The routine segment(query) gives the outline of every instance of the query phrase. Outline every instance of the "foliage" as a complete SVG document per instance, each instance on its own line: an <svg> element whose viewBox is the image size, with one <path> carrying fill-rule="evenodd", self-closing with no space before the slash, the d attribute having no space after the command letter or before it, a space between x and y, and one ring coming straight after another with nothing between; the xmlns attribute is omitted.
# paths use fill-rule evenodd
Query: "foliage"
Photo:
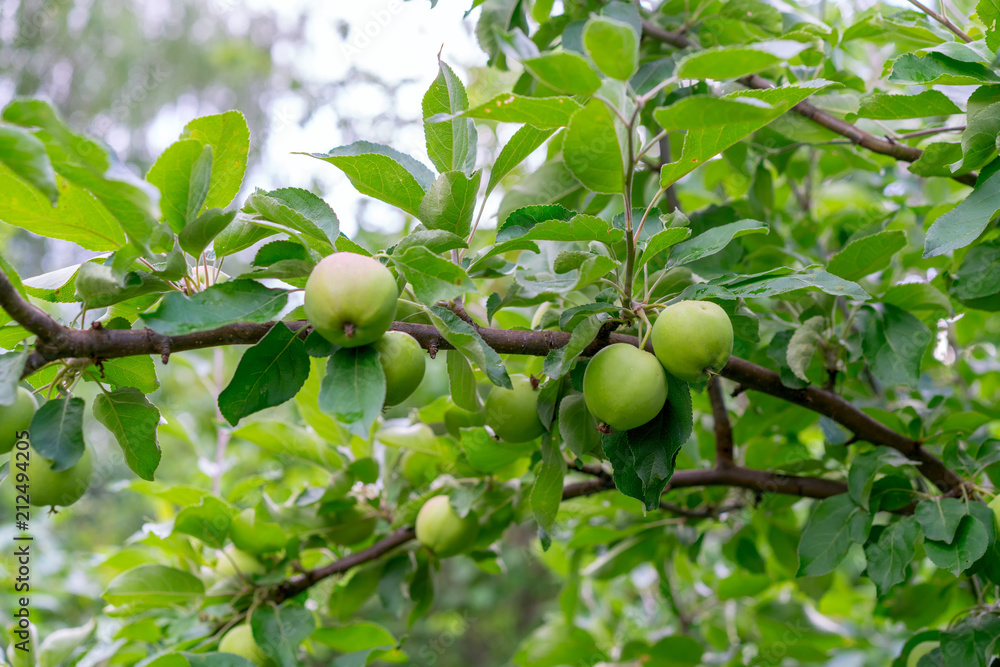
<svg viewBox="0 0 1000 667"><path fill-rule="evenodd" d="M218 650L220 637L242 623L269 663L355 665L403 662L469 664L443 640L507 630L518 644L500 644L494 662L529 666L615 664L820 664L844 654L866 664L987 665L1000 654L1000 542L996 495L1000 477L998 241L998 23L989 2L959 24L888 5L853 14L837 3L807 7L761 0L663 1L653 11L628 2L565 2L480 0L476 34L493 68L520 73L509 93L475 100L455 70L440 62L422 104L429 165L369 140L307 155L340 170L361 193L396 206L412 218L405 234L368 247L343 235L333 208L314 192L290 188L254 192L237 204L251 149L246 120L236 110L193 120L140 180L121 170L109 148L70 128L45 101L18 98L3 110L0 128L0 221L40 236L74 243L93 254L87 262L23 279L8 258L0 262L0 397L11 404L21 381L43 400L30 426L34 448L61 472L96 450L94 488L54 521L122 511L114 531L88 536L86 570L100 588L39 581L33 619L41 629L37 664L250 665ZM626 432L599 426L580 399L588 360L611 343L645 346L660 310L689 299L712 300L733 324L734 356L707 384L667 377L667 397L655 418ZM386 376L374 347L336 348L305 321L299 294L317 262L334 251L372 256L392 271L401 295L393 328L412 335L431 356L424 382L407 402L383 412ZM527 375L542 435L527 443L502 442L457 409L481 413L485 395ZM446 564L414 540L413 523L426 500L444 494L448 517L479 521L476 542ZM492 165L477 160L478 135L519 124ZM526 598L513 599L496 585L508 572L527 577ZM3 468L9 503L26 482L15 457ZM494 230L486 213L493 191L501 192ZM191 477L199 464L212 479Z"/></svg>

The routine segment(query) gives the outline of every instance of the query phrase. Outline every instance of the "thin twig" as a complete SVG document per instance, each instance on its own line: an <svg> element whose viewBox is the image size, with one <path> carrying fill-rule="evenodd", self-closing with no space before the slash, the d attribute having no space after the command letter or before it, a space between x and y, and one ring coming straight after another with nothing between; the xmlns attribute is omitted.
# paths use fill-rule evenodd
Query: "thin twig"
<svg viewBox="0 0 1000 667"><path fill-rule="evenodd" d="M966 43L973 41L970 36L955 25L949 18L927 6L917 0L909 0L910 3L918 8L926 14L937 21Z"/></svg>

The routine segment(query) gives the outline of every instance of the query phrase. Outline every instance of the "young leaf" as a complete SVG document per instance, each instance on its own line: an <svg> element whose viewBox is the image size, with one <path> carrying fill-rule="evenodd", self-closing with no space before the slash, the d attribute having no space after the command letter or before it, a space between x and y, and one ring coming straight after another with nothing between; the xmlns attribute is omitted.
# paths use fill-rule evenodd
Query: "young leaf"
<svg viewBox="0 0 1000 667"><path fill-rule="evenodd" d="M428 229L447 231L463 238L468 236L470 229L481 178L481 171L477 171L470 177L459 171L451 171L440 174L419 204L419 217Z"/></svg>
<svg viewBox="0 0 1000 667"><path fill-rule="evenodd" d="M242 279L218 284L188 297L176 292L166 295L156 312L143 315L143 320L153 330L166 335L176 335L215 328L237 322L266 322L275 318L283 309L287 300L287 291L267 288L254 281Z"/></svg>
<svg viewBox="0 0 1000 667"><path fill-rule="evenodd" d="M725 248L732 240L748 234L769 233L769 228L762 222L751 220L742 220L714 227L693 238L680 242L673 248L669 265L678 266L699 260L714 254ZM671 230L667 229L663 233Z"/></svg>
<svg viewBox="0 0 1000 667"><path fill-rule="evenodd" d="M188 123L181 135L181 139L193 139L203 145L212 147L211 177L210 186L203 202L204 208L225 208L230 204L239 192L246 169L250 143L250 133L245 117L238 111L228 111L224 113L197 118Z"/></svg>
<svg viewBox="0 0 1000 667"><path fill-rule="evenodd" d="M223 548L235 511L229 506L214 496L206 495L199 504L186 507L179 511L174 521L173 532L190 535L215 548Z"/></svg>
<svg viewBox="0 0 1000 667"><path fill-rule="evenodd" d="M385 376L376 351L370 345L354 348L340 348L329 358L326 374L322 381L318 398L318 405L323 412L332 415L352 433L367 440L372 425L382 410L386 391Z"/></svg>
<svg viewBox="0 0 1000 667"><path fill-rule="evenodd" d="M543 83L557 90L573 95L590 95L597 91L601 84L601 79L582 56L569 52L550 52L535 58L524 60L523 65L534 77Z"/></svg>
<svg viewBox="0 0 1000 667"><path fill-rule="evenodd" d="M94 400L93 410L95 418L105 426L115 437L122 449L126 463L140 478L152 481L161 459L161 452L157 442L156 429L160 421L160 412L150 403L139 389L132 387L121 387L109 393L101 393Z"/></svg>
<svg viewBox="0 0 1000 667"><path fill-rule="evenodd" d="M468 360L460 353L454 350L448 350L446 361L450 391L452 399L457 406L466 410L476 412L480 410L482 406L477 390L474 372Z"/></svg>
<svg viewBox="0 0 1000 667"><path fill-rule="evenodd" d="M538 524L543 550L547 550L551 543L551 533L562 497L563 482L566 471L566 464L559 447L552 437L544 437L542 444L542 460L535 477L535 482L530 491L529 503L535 518Z"/></svg>
<svg viewBox="0 0 1000 667"><path fill-rule="evenodd" d="M113 579L101 595L104 600L113 605L127 607L133 612L151 609L172 607L188 604L203 596L205 592L203 583L197 576L179 569L162 565L146 564L127 570Z"/></svg>
<svg viewBox="0 0 1000 667"><path fill-rule="evenodd" d="M573 113L583 107L570 96L546 97L529 97L513 94L501 94L481 105L458 114L465 117L501 122L526 123L537 129L548 129L553 130L567 125Z"/></svg>
<svg viewBox="0 0 1000 667"><path fill-rule="evenodd" d="M53 461L51 468L54 472L64 471L75 465L85 451L85 445L83 431L83 414L86 403L80 397L53 399L47 402L35 413L29 429L32 446L42 457Z"/></svg>
<svg viewBox="0 0 1000 667"><path fill-rule="evenodd" d="M726 46L699 50L680 61L677 68L677 78L728 80L737 78L760 71L784 60L789 60L808 47L808 44L787 40L776 40L767 42L758 42L746 45Z"/></svg>
<svg viewBox="0 0 1000 667"><path fill-rule="evenodd" d="M439 74L425 94L422 103L425 135L428 155L439 172L459 171L470 175L475 168L477 141L477 133L474 121L468 118L456 117L437 123L432 117L441 114L455 116L468 109L469 102L464 85L447 64L439 60Z"/></svg>
<svg viewBox="0 0 1000 667"><path fill-rule="evenodd" d="M219 233L220 233L232 222L236 215L237 210L225 211L217 208L213 208L206 211L199 216L189 221L187 225L178 233L178 242L183 250L197 259Z"/></svg>
<svg viewBox="0 0 1000 667"><path fill-rule="evenodd" d="M601 445L601 435L598 429L598 424L587 408L582 394L572 394L562 399L559 406L559 419L558 424L560 437L577 459Z"/></svg>
<svg viewBox="0 0 1000 667"><path fill-rule="evenodd" d="M219 395L218 402L221 413L233 427L243 418L261 410L281 404L295 396L309 375L310 365L304 342L282 322L278 322L259 342L244 353L230 382Z"/></svg>
<svg viewBox="0 0 1000 667"><path fill-rule="evenodd" d="M206 146L194 139L182 139L172 144L160 155L146 174L146 180L160 191L160 204L163 216L174 232L181 232L190 217L189 203L193 199L199 199L192 192L192 178L195 166L201 160L204 153L208 152L209 168L212 151L211 146ZM207 193L206 188L201 195L201 206ZM198 183L199 187L203 185L207 188L209 184ZM195 193L200 192L201 188L196 186ZM201 171L199 177L205 172Z"/></svg>
<svg viewBox="0 0 1000 667"><path fill-rule="evenodd" d="M508 389L512 388L509 376L501 358L482 338L473 327L446 308L439 306L429 306L427 312L433 323L443 337L457 350L482 370L493 384Z"/></svg>
<svg viewBox="0 0 1000 667"><path fill-rule="evenodd" d="M825 327L825 316L817 315L802 323L794 332L787 345L786 359L789 369L800 379L805 382L809 382L806 372L818 348L821 338L821 333Z"/></svg>
<svg viewBox="0 0 1000 667"><path fill-rule="evenodd" d="M244 211L252 211L269 220L302 234L306 242L321 255L326 255L333 251L334 245L339 237L339 221L335 213L326 202L310 192L297 188L283 188L271 191L256 190L247 200Z"/></svg>
<svg viewBox="0 0 1000 667"><path fill-rule="evenodd" d="M766 102L752 98L727 97L721 98L709 95L694 95L680 99L669 106L654 109L653 118L667 131L684 130L697 130L720 127L731 124L736 117L746 122L768 122L774 117L774 108Z"/></svg>
<svg viewBox="0 0 1000 667"><path fill-rule="evenodd" d="M638 37L631 26L618 20L601 16L592 18L584 25L583 40L587 53L602 72L608 76L621 81L626 81L637 71L639 58Z"/></svg>
<svg viewBox="0 0 1000 667"><path fill-rule="evenodd" d="M15 174L47 197L51 204L55 204L58 198L58 189L53 168L43 143L29 132L16 126L4 124L0 126L0 162Z"/></svg>
<svg viewBox="0 0 1000 667"><path fill-rule="evenodd" d="M595 192L615 194L621 193L624 185L624 169L622 153L616 122L605 104L595 99L573 115L566 133L563 145L563 157L566 165L577 179L587 188Z"/></svg>
<svg viewBox="0 0 1000 667"><path fill-rule="evenodd" d="M569 341L565 346L551 350L546 357L543 363L543 372L551 378L556 379L567 373L578 358L596 337L599 332L604 320L603 315L595 314L588 317L574 327Z"/></svg>
<svg viewBox="0 0 1000 667"><path fill-rule="evenodd" d="M313 157L326 161L341 169L359 192L390 204L418 218L420 203L426 191L433 184L435 177L432 171L413 158L386 146L360 141L349 145L336 148L326 153L308 153Z"/></svg>
<svg viewBox="0 0 1000 667"><path fill-rule="evenodd" d="M488 197L503 178L507 175L540 146L553 134L554 130L550 129L540 129L530 124L524 126L518 130L501 150L490 171L490 176L484 197Z"/></svg>
<svg viewBox="0 0 1000 667"><path fill-rule="evenodd" d="M439 301L453 299L466 293L476 291L476 287L466 272L462 268L421 246L409 246L404 252L393 255L393 262L412 287L417 298L425 304L433 304Z"/></svg>

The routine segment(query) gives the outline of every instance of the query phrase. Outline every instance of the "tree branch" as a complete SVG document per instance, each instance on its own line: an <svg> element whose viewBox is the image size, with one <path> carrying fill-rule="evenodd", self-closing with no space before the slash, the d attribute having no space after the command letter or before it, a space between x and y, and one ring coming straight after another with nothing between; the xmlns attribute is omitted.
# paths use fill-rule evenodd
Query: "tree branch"
<svg viewBox="0 0 1000 667"><path fill-rule="evenodd" d="M39 338L44 340L29 357L22 377L27 377L47 362L69 358L84 358L96 361L131 356L158 354L165 364L171 353L218 346L256 343L273 327L274 323L236 323L210 330L168 337L149 330L73 329L60 325L47 315L30 304L19 294L4 274L0 271L0 305L20 323L22 316L38 330ZM896 432L865 414L835 393L811 386L801 389L791 389L783 385L777 373L733 356L720 374L748 388L763 392L807 408L832 419L849 429L858 439L894 448L921 464L920 471L942 491L949 492L961 487L963 481L916 441ZM514 330L479 328L478 333L497 353L542 356L568 343L571 334L566 332ZM394 322L392 329L410 334L427 350L452 349L433 325L402 322ZM605 337L600 335L584 350L583 357L592 356L608 344L621 343L639 345L635 336L612 333ZM287 321L286 326L304 336L308 326L307 321Z"/></svg>
<svg viewBox="0 0 1000 667"><path fill-rule="evenodd" d="M729 486L749 489L763 493L773 493L814 498L825 498L847 492L847 485L841 482L819 478L787 476L763 471L733 466L723 469L683 470L675 472L665 492L680 488L700 486ZM322 580L368 562L373 561L415 538L415 530L411 527L397 530L368 548L323 566L293 577L273 587L267 596L270 600L279 603L301 593ZM566 500L612 490L615 486L611 476L598 466L586 466L575 469L594 475L594 479L564 485L562 500ZM712 513L688 510L667 503L663 508L681 515L702 518L716 515Z"/></svg>
<svg viewBox="0 0 1000 667"><path fill-rule="evenodd" d="M855 144L877 153L889 156L901 161L914 162L924 153L921 149L882 138L863 130L854 125L820 109L808 102L803 101L793 107L792 111L807 118L832 131L845 137ZM697 44L686 36L666 30L644 19L642 25L644 34L654 39L678 48L698 48ZM773 87L771 83L756 74L740 78L738 82L750 88L765 89ZM965 185L974 186L977 178L975 174L970 173L951 176L953 179Z"/></svg>
<svg viewBox="0 0 1000 667"><path fill-rule="evenodd" d="M716 467L725 467L733 464L734 449L732 429L726 406L720 378L714 375L707 384L707 390L713 415L716 444Z"/></svg>
<svg viewBox="0 0 1000 667"><path fill-rule="evenodd" d="M971 37L959 28L948 18L942 13L937 12L917 0L910 0L908 1L929 16L937 21L966 43L973 41Z"/></svg>

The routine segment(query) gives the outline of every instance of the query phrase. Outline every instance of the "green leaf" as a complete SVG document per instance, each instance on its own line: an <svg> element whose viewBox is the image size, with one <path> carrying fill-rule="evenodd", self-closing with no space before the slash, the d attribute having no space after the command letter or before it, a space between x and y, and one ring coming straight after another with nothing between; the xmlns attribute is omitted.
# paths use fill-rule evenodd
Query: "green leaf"
<svg viewBox="0 0 1000 667"><path fill-rule="evenodd" d="M483 371L493 384L508 389L512 388L509 376L501 358L470 325L448 309L438 306L429 306L427 312L433 323L441 334L452 346Z"/></svg>
<svg viewBox="0 0 1000 667"><path fill-rule="evenodd" d="M605 103L595 99L574 114L566 131L563 147L563 158L567 167L585 187L595 192L618 194L622 192L624 185L624 168L621 146L616 123Z"/></svg>
<svg viewBox="0 0 1000 667"><path fill-rule="evenodd" d="M450 392L454 403L459 407L468 411L477 412L483 407L479 397L474 372L469 362L461 353L450 349L446 354L446 362Z"/></svg>
<svg viewBox="0 0 1000 667"><path fill-rule="evenodd" d="M9 406L15 403L17 396L17 389L20 383L20 379L28 357L28 349L19 351L0 354L0 406Z"/></svg>
<svg viewBox="0 0 1000 667"><path fill-rule="evenodd" d="M775 110L770 104L753 98L725 97L721 98L710 95L694 95L680 99L669 106L657 108L653 112L654 119L667 131L686 130L699 130L723 127L730 124L737 118L745 122L769 122L775 117Z"/></svg>
<svg viewBox="0 0 1000 667"><path fill-rule="evenodd" d="M718 582L716 593L720 600L727 600L745 597L753 598L768 590L774 583L772 576L760 574L746 574L741 572L725 578Z"/></svg>
<svg viewBox="0 0 1000 667"><path fill-rule="evenodd" d="M898 230L880 232L854 240L848 244L831 258L828 267L829 272L845 279L855 281L866 276L887 269L893 256L906 246L906 233Z"/></svg>
<svg viewBox="0 0 1000 667"><path fill-rule="evenodd" d="M724 249L732 240L748 234L769 233L768 227L763 223L753 220L742 220L712 228L695 237L677 244L673 249L671 256L670 266L678 266L696 261L712 255Z"/></svg>
<svg viewBox="0 0 1000 667"><path fill-rule="evenodd" d="M115 437L123 452L126 463L130 469L143 479L152 481L161 459L161 452L157 442L156 430L160 420L160 414L157 408L148 401L141 390L134 387L125 386L108 393L99 394L94 401L93 410L95 418L105 426Z"/></svg>
<svg viewBox="0 0 1000 667"><path fill-rule="evenodd" d="M989 537L988 532L984 525L971 515L965 515L959 523L952 542L936 541L929 538L925 540L924 547L927 555L934 564L940 568L947 569L956 576L969 569L978 559L984 555L989 545Z"/></svg>
<svg viewBox="0 0 1000 667"><path fill-rule="evenodd" d="M865 510L870 510L869 501L876 474L886 466L896 467L916 464L897 451L888 447L880 446L860 454L852 461L848 477L848 488L851 499Z"/></svg>
<svg viewBox="0 0 1000 667"><path fill-rule="evenodd" d="M826 318L820 314L810 318L804 322L795 330L788 342L786 356L788 368L800 379L808 384L809 380L806 373L810 364L821 341L821 334L826 326Z"/></svg>
<svg viewBox="0 0 1000 667"><path fill-rule="evenodd" d="M677 453L691 435L693 425L691 396L686 384L668 375L669 390L666 403L659 415L643 426L627 431L615 431L602 437L603 450L614 467L613 476L617 488L626 495L640 500L647 510L655 510L659 505L661 495L675 469Z"/></svg>
<svg viewBox="0 0 1000 667"><path fill-rule="evenodd" d="M581 321L573 328L570 339L566 345L550 351L543 362L543 372L552 379L557 379L568 373L578 358L596 337L599 332L605 318L601 315L594 314Z"/></svg>
<svg viewBox="0 0 1000 667"><path fill-rule="evenodd" d="M52 204L56 203L59 194L55 178L55 173L43 143L36 137L27 131L13 125L0 124L0 162L21 179L42 193Z"/></svg>
<svg viewBox="0 0 1000 667"><path fill-rule="evenodd" d="M558 425L560 437L574 455L579 458L600 446L601 442L601 435L596 421L589 411L582 394L573 394L562 399L559 406L559 418Z"/></svg>
<svg viewBox="0 0 1000 667"><path fill-rule="evenodd" d="M160 191L160 204L164 219L175 233L183 229L190 218L197 215L207 195L207 184L200 182L192 189L192 177L204 178L204 163L199 166L199 173L195 174L195 167L207 157L209 170L211 166L212 147L193 139L181 139L170 146L160 155L146 174L146 180ZM198 205L192 213L189 207L192 201Z"/></svg>
<svg viewBox="0 0 1000 667"><path fill-rule="evenodd" d="M418 216L428 229L447 231L465 239L469 234L481 177L481 171L477 171L470 177L459 171L449 171L439 175L420 203Z"/></svg>
<svg viewBox="0 0 1000 667"><path fill-rule="evenodd" d="M950 544L954 541L960 522L969 513L966 503L956 498L945 497L922 500L915 508L914 516L920 524L927 539Z"/></svg>
<svg viewBox="0 0 1000 667"><path fill-rule="evenodd" d="M637 71L639 58L638 37L632 27L626 23L604 16L591 18L586 24L583 31L583 40L587 53L601 72L612 78L625 82Z"/></svg>
<svg viewBox="0 0 1000 667"><path fill-rule="evenodd" d="M903 384L915 387L919 379L922 360L925 350L933 342L933 334L921 321L909 313L891 305L884 305L884 312L880 315L870 308L868 322L864 329L863 350L875 376L880 380L892 386Z"/></svg>
<svg viewBox="0 0 1000 667"><path fill-rule="evenodd" d="M197 259L213 240L220 233L232 222L236 215L237 210L225 211L217 208L213 208L206 211L196 218L190 221L178 235L178 242L183 250Z"/></svg>
<svg viewBox="0 0 1000 667"><path fill-rule="evenodd" d="M957 114L962 112L948 97L938 90L926 90L914 95L907 95L876 93L867 96L861 99L858 113L848 115L848 120L852 121L859 117L872 119L887 120L905 119Z"/></svg>
<svg viewBox="0 0 1000 667"><path fill-rule="evenodd" d="M566 463L558 446L553 438L547 437L542 440L542 459L535 475L535 481L529 494L529 503L539 528L543 549L547 550L552 541L550 536L562 498L563 482L566 471Z"/></svg>
<svg viewBox="0 0 1000 667"><path fill-rule="evenodd" d="M464 269L421 246L410 246L401 253L393 254L392 261L412 287L418 300L429 305L459 297L468 292L476 292L476 287Z"/></svg>
<svg viewBox="0 0 1000 667"><path fill-rule="evenodd" d="M458 114L464 117L493 121L530 124L537 131L541 129L554 129L568 125L572 114L583 106L570 96L544 97L529 97L513 94L500 94L483 104Z"/></svg>
<svg viewBox="0 0 1000 667"><path fill-rule="evenodd" d="M816 504L816 508L803 530L798 550L800 564L797 576L820 576L833 571L846 555L852 542L862 544L866 541L873 520L870 514L855 504L847 494L840 494L823 500Z"/></svg>
<svg viewBox="0 0 1000 667"><path fill-rule="evenodd" d="M67 127L48 103L38 100L16 99L3 110L3 120L33 129L33 135L44 143L55 172L77 187L86 189L88 197L99 201L128 237L141 246L149 239L159 212L155 197L155 190L144 182L133 177L130 171L121 164L115 155L99 144L73 132ZM60 194L60 207L65 203ZM36 190L32 189L32 194L41 194Z"/></svg>
<svg viewBox="0 0 1000 667"><path fill-rule="evenodd" d="M912 53L903 55L892 62L891 72L887 80L891 83L921 85L974 85L982 83L1000 83L1000 77L984 64L958 61L939 53L929 53L923 57Z"/></svg>
<svg viewBox="0 0 1000 667"><path fill-rule="evenodd" d="M695 639L682 635L673 635L662 638L651 647L648 653L653 658L653 662L659 661L665 667L692 667L703 664L704 649Z"/></svg>
<svg viewBox="0 0 1000 667"><path fill-rule="evenodd" d="M109 603L118 606L128 606L131 611L169 607L191 603L205 594L204 586L199 578L187 572L175 568L154 564L135 567L120 574L110 582L101 597Z"/></svg>
<svg viewBox="0 0 1000 667"><path fill-rule="evenodd" d="M992 241L972 248L966 255L955 275L955 280L950 289L952 296L968 307L992 311L998 310L996 294L1000 291L1000 243Z"/></svg>
<svg viewBox="0 0 1000 667"><path fill-rule="evenodd" d="M512 171L551 136L555 130L549 129L540 129L531 125L525 125L516 132L501 150L492 167L489 180L484 197L488 197L503 178Z"/></svg>
<svg viewBox="0 0 1000 667"><path fill-rule="evenodd" d="M4 164L0 164L0 190L5 194L0 199L0 221L41 236L75 243L85 249L96 251L114 250L125 244L126 240L120 226L105 206L84 189L71 183L64 183L60 191L58 204L54 207L45 195L24 181Z"/></svg>
<svg viewBox="0 0 1000 667"><path fill-rule="evenodd" d="M191 667L253 667L254 663L247 659L237 655L228 653L210 653L198 654L185 652L181 654ZM174 667L171 665L159 665L157 660L156 664L152 663L148 663L148 667Z"/></svg>
<svg viewBox="0 0 1000 667"><path fill-rule="evenodd" d="M349 653L369 649L384 647L394 647L399 643L387 629L380 625L368 622L361 622L344 626L319 628L311 635L311 639L319 642L341 653Z"/></svg>
<svg viewBox="0 0 1000 667"><path fill-rule="evenodd" d="M941 291L927 283L914 283L897 284L887 289L882 298L883 302L893 305L908 312L926 311L931 315L939 314L948 315L952 313L951 303Z"/></svg>
<svg viewBox="0 0 1000 667"><path fill-rule="evenodd" d="M213 247L216 257L220 258L234 254L252 246L258 242L279 232L279 230L265 226L249 221L237 219L227 227L215 238Z"/></svg>
<svg viewBox="0 0 1000 667"><path fill-rule="evenodd" d="M913 560L919 535L919 529L913 517L902 517L884 528L876 540L865 545L864 550L866 555L868 576L876 586L879 595L884 596L896 585L905 581L907 565Z"/></svg>
<svg viewBox="0 0 1000 667"><path fill-rule="evenodd" d="M93 618L84 625L79 627L63 628L54 631L47 635L39 647L39 667L56 667L68 660L74 651L88 640L94 632L97 620Z"/></svg>
<svg viewBox="0 0 1000 667"><path fill-rule="evenodd" d="M757 100L772 106L772 113L762 116L760 107L748 106L741 110L747 112L748 116L736 115L726 125L689 131L685 138L681 156L678 160L663 166L660 175L660 186L666 188L714 156L767 125L795 105L830 85L829 81L817 79L798 85L778 87L762 90L748 90L730 94L721 99L732 100Z"/></svg>
<svg viewBox="0 0 1000 667"><path fill-rule="evenodd" d="M439 74L423 97L422 106L426 141L428 156L440 173L454 171L471 174L475 168L477 141L477 132L474 122L470 119L459 117L451 118L438 123L431 118L442 113L453 117L468 109L469 103L464 85L447 64L438 60Z"/></svg>
<svg viewBox="0 0 1000 667"><path fill-rule="evenodd" d="M312 612L291 602L278 607L274 605L262 606L254 610L250 618L250 622L254 639L263 653L282 667L297 667L300 663L297 657L299 645L312 634L315 628L315 620Z"/></svg>
<svg viewBox="0 0 1000 667"><path fill-rule="evenodd" d="M167 294L156 311L142 316L147 326L157 332L166 335L177 335L216 328L238 322L266 322L275 318L283 309L287 300L287 291L267 288L256 282L244 278L214 285L189 297L177 292Z"/></svg>
<svg viewBox="0 0 1000 667"><path fill-rule="evenodd" d="M937 218L928 230L925 241L923 257L927 258L937 256L969 245L979 237L1000 208L1000 170L983 181L977 181L975 189L952 209Z"/></svg>
<svg viewBox="0 0 1000 667"><path fill-rule="evenodd" d="M990 51L995 52L1000 48L1000 4L995 0L980 0L975 7L976 14L981 22L985 25L986 29L985 36L985 42L987 47Z"/></svg>
<svg viewBox="0 0 1000 667"><path fill-rule="evenodd" d="M997 157L997 136L1000 131L1000 102L990 105L969 118L966 128L963 132L961 142L963 150L963 157L960 164L953 164L952 168L958 171L967 171L981 168Z"/></svg>
<svg viewBox="0 0 1000 667"><path fill-rule="evenodd" d="M295 396L309 375L310 364L303 340L283 323L278 321L259 342L244 353L231 380L218 396L218 404L221 413L233 427L243 418L261 410L281 404Z"/></svg>
<svg viewBox="0 0 1000 667"><path fill-rule="evenodd" d="M293 425L275 421L266 421L246 424L233 431L233 436L244 439L271 453L281 457L290 456L314 463L326 469L339 469L344 467L344 463L334 448L326 443L321 437L312 431ZM341 444L340 439L331 441L333 445ZM302 408L302 403L298 403L300 410L306 411ZM309 408L316 409L315 402ZM330 433L324 433L323 438Z"/></svg>
<svg viewBox="0 0 1000 667"><path fill-rule="evenodd" d="M322 255L331 253L340 234L339 221L335 213L324 200L308 191L297 188L283 188L271 191L256 190L247 200L244 211L253 212L266 219L302 234L307 244Z"/></svg>
<svg viewBox="0 0 1000 667"><path fill-rule="evenodd" d="M522 458L532 455L537 449L537 441L531 441L527 443L508 443L495 441L484 428L468 428L461 431L461 447L470 465L477 470L485 474L491 474Z"/></svg>
<svg viewBox="0 0 1000 667"><path fill-rule="evenodd" d="M185 126L181 139L192 139L203 145L212 147L211 184L204 200L204 208L225 208L231 203L238 193L242 184L246 169L250 143L250 133L245 117L238 111L228 111L220 114L203 117L193 120Z"/></svg>
<svg viewBox="0 0 1000 667"><path fill-rule="evenodd" d="M537 80L556 90L573 95L592 95L601 85L601 80L584 58L575 53L567 52L550 52L538 57L524 60L523 65Z"/></svg>
<svg viewBox="0 0 1000 667"><path fill-rule="evenodd" d="M667 251L677 244L687 239L691 234L690 228L684 227L674 227L661 230L648 239L640 255L636 261L636 271L638 275L639 270L654 258Z"/></svg>
<svg viewBox="0 0 1000 667"><path fill-rule="evenodd" d="M680 61L677 67L676 76L683 79L707 79L724 80L737 78L760 71L778 63L792 58L807 48L807 44L783 40L765 41L746 45L717 47L699 50Z"/></svg>
<svg viewBox="0 0 1000 667"><path fill-rule="evenodd" d="M190 535L200 540L210 547L220 548L224 546L235 511L231 507L214 496L206 495L198 505L189 506L180 510L174 522L173 532Z"/></svg>
<svg viewBox="0 0 1000 667"><path fill-rule="evenodd" d="M52 399L47 402L35 413L29 428L32 446L41 456L52 461L51 471L58 472L69 469L81 458L85 450L83 427L84 400L77 397Z"/></svg>
<svg viewBox="0 0 1000 667"><path fill-rule="evenodd" d="M432 171L416 160L389 147L364 141L359 141L352 144L336 148L326 153L308 153L313 157L326 161L341 169L359 192L390 204L418 218L420 203L426 191L433 184L435 177Z"/></svg>
<svg viewBox="0 0 1000 667"><path fill-rule="evenodd" d="M380 414L384 402L386 389L384 372L378 359L378 354L371 345L354 348L339 348L329 359L325 376L322 380L318 400L319 408L324 412L333 416L352 433L367 440L372 425Z"/></svg>

